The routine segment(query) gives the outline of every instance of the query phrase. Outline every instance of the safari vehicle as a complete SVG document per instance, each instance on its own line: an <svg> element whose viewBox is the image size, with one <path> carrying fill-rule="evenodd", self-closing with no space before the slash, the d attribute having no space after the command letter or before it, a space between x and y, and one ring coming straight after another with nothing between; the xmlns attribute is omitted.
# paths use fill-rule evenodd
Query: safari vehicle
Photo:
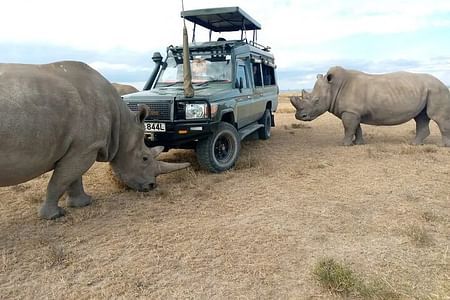
<svg viewBox="0 0 450 300"><path fill-rule="evenodd" d="M155 68L141 92L125 95L123 99L131 110L135 111L141 103L149 106L150 114L145 121L146 144L150 146L163 145L166 150L173 148L188 148L195 149L199 164L212 172L222 172L233 167L239 155L241 141L251 133L257 132L260 139L269 139L271 134L271 127L275 125L273 113L277 109L279 91L275 71L275 63L273 54L269 52L269 48L256 43L257 31L262 27L239 7L226 7L185 11L180 14L186 20L193 22L193 37L189 49L190 65L194 97L187 98L183 92L183 46L169 46L164 60L159 52L155 52L152 59L155 63ZM240 32L241 38L236 40L226 40L222 38L211 41L212 32ZM209 30L209 42L195 42L195 32L197 24ZM245 36L248 30L253 31L253 39L249 42Z"/></svg>

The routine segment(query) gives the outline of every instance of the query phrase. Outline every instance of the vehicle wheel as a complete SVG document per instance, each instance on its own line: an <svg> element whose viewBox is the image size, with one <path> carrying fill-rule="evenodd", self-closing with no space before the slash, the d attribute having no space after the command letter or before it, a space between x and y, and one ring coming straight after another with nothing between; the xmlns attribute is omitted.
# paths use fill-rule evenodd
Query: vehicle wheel
<svg viewBox="0 0 450 300"><path fill-rule="evenodd" d="M200 166L210 171L210 172L219 173L228 170L234 166L239 154L240 148L240 140L239 135L235 127L230 124L222 121L218 126L217 130L207 138L198 142L196 148L197 158Z"/></svg>
<svg viewBox="0 0 450 300"><path fill-rule="evenodd" d="M264 127L260 128L258 131L259 138L265 140L269 139L271 135L271 113L269 109L266 109L262 118L257 122L264 125Z"/></svg>

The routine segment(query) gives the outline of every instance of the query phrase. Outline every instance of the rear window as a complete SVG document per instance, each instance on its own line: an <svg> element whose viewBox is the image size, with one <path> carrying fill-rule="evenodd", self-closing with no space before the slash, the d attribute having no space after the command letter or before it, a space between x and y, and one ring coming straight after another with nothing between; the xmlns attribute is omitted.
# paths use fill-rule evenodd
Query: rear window
<svg viewBox="0 0 450 300"><path fill-rule="evenodd" d="M265 86L271 85L275 85L276 84L275 77L274 68L270 66L262 64L263 81Z"/></svg>

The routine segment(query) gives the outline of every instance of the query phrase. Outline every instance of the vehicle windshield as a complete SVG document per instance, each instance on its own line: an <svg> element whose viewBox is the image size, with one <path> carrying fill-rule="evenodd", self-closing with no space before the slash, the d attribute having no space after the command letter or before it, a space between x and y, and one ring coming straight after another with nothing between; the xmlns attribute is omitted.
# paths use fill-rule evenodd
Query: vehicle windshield
<svg viewBox="0 0 450 300"><path fill-rule="evenodd" d="M194 56L190 61L192 76L192 83L220 82L231 83L231 61L228 56L221 59L211 59L211 56ZM182 60L171 55L169 55L166 62L167 64L166 68L162 70L157 82L156 86L166 86L183 82L183 62Z"/></svg>

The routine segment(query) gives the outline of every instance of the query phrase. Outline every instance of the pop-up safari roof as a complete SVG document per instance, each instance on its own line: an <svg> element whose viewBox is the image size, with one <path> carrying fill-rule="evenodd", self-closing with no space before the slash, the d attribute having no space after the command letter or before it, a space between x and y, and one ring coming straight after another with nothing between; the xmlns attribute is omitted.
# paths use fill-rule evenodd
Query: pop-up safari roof
<svg viewBox="0 0 450 300"><path fill-rule="evenodd" d="M241 9L238 7L224 7L222 8L215 8L192 10L181 12L181 17L183 17L196 25L199 25L215 32L224 32L254 30L261 30L261 25Z"/></svg>

